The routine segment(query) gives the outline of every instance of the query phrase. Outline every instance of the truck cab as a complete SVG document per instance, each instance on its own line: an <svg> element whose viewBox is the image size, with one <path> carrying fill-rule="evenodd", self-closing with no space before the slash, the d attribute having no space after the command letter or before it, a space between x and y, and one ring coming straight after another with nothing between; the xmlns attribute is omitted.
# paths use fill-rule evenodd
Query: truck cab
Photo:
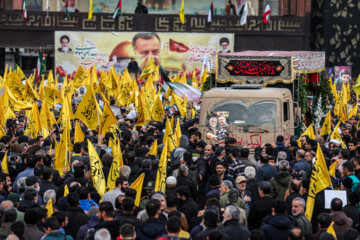
<svg viewBox="0 0 360 240"><path fill-rule="evenodd" d="M210 128L209 113L214 112L228 112L227 121L227 133L224 135L230 137L237 139L237 145L250 148L255 148L265 143L275 143L278 135L284 136L285 142L289 142L290 136L294 135L294 126L295 118L293 97L290 90L286 88L275 88L267 87L255 89L246 89L238 88L234 85L230 87L220 88L213 88L203 94L201 102L201 107L199 125L199 129L203 135L203 139L208 143L212 143L225 144L225 138L223 134L221 137L214 135Z"/></svg>

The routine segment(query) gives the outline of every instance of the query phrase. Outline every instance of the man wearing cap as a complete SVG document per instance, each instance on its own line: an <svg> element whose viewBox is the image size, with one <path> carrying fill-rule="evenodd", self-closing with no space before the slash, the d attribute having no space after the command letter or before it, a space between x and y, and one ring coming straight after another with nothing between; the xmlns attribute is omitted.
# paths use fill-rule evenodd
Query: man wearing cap
<svg viewBox="0 0 360 240"><path fill-rule="evenodd" d="M177 181L175 177L173 176L169 176L168 178L167 176L166 183L166 189L165 193L168 197L169 194L173 194L176 195L176 191Z"/></svg>
<svg viewBox="0 0 360 240"><path fill-rule="evenodd" d="M7 200L9 200L13 203L13 207L16 209L17 213L17 221L24 221L24 213L19 211L18 208L20 200L20 196L17 194L15 193L11 193L7 196ZM3 203L6 201L1 202Z"/></svg>
<svg viewBox="0 0 360 240"><path fill-rule="evenodd" d="M253 199L252 196L251 192L248 190L246 190L246 178L243 176L238 176L235 181L236 183L236 187L238 190L240 194L240 196L245 202L248 213L249 212L252 204Z"/></svg>
<svg viewBox="0 0 360 240"><path fill-rule="evenodd" d="M143 209L145 209L146 205L150 198L149 196L154 192L155 184L155 182L153 181L149 181L143 189L146 190L147 195L142 197L142 199L140 201L139 207Z"/></svg>
<svg viewBox="0 0 360 240"><path fill-rule="evenodd" d="M112 203L114 208L115 208L115 199L120 195L125 195L125 189L129 187L129 183L127 178L121 176L117 178L115 183L116 185L116 186L113 190L108 192L103 195L103 197L102 201L108 201Z"/></svg>
<svg viewBox="0 0 360 240"><path fill-rule="evenodd" d="M220 197L220 207L223 208L228 204L229 204L229 198L228 194L229 192L233 187L232 183L228 180L223 180L221 183L220 188L219 188L221 196ZM242 198L238 198L238 200L236 204L238 207L243 209L246 211L247 211L246 207L245 202Z"/></svg>

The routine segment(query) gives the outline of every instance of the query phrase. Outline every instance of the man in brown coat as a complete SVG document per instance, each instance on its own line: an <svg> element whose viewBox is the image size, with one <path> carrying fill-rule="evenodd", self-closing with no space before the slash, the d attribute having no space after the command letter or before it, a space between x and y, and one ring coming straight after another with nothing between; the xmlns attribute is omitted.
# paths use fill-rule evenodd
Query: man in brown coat
<svg viewBox="0 0 360 240"><path fill-rule="evenodd" d="M345 213L342 211L342 207L343 205L342 200L338 198L334 198L331 202L331 211L330 215L334 223L333 227L336 233L338 234L342 234L345 229L353 227L352 226L353 222L351 218L347 217Z"/></svg>

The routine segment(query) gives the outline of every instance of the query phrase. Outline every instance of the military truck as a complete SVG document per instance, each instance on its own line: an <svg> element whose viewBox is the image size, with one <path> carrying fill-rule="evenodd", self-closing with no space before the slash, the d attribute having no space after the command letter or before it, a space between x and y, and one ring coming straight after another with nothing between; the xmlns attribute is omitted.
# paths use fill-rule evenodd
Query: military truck
<svg viewBox="0 0 360 240"><path fill-rule="evenodd" d="M278 135L284 136L285 142L289 142L294 130L301 123L301 110L295 98L299 73L311 73L324 70L325 62L325 54L321 52L257 52L249 51L229 54L218 54L216 58L216 82L222 84L233 83L226 87L216 87L204 92L201 101L199 128L206 142L224 144L227 137L235 138L238 145L255 148L265 143L275 143Z"/></svg>

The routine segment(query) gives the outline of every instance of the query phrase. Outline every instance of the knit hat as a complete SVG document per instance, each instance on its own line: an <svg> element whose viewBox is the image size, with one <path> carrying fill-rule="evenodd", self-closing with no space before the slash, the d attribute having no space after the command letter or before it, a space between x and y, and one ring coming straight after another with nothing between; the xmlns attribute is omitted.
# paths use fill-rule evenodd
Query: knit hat
<svg viewBox="0 0 360 240"><path fill-rule="evenodd" d="M173 176L169 176L168 178L167 176L166 183L167 184L172 185L176 185L177 183L177 181L175 177Z"/></svg>
<svg viewBox="0 0 360 240"><path fill-rule="evenodd" d="M31 176L27 177L25 182L26 184L26 186L31 186L35 185L38 181L37 177L35 176Z"/></svg>

